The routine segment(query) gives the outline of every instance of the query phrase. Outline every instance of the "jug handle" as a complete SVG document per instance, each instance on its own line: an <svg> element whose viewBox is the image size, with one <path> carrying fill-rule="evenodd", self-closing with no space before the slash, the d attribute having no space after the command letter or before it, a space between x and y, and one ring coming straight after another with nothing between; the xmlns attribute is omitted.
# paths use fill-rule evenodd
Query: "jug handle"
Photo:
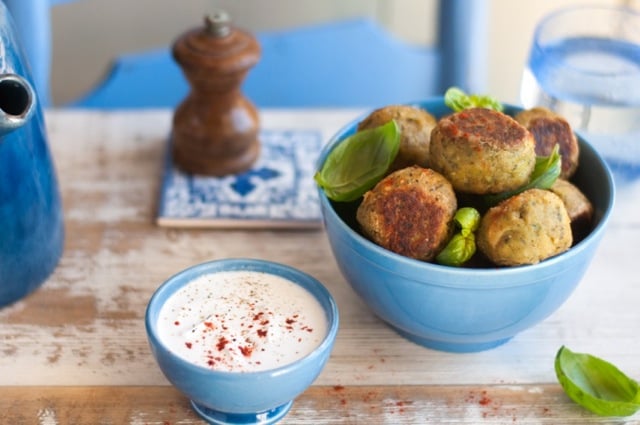
<svg viewBox="0 0 640 425"><path fill-rule="evenodd" d="M35 92L30 83L24 78L16 74L7 73L9 74L0 74L0 136L19 128L29 120L35 109L36 99Z"/></svg>

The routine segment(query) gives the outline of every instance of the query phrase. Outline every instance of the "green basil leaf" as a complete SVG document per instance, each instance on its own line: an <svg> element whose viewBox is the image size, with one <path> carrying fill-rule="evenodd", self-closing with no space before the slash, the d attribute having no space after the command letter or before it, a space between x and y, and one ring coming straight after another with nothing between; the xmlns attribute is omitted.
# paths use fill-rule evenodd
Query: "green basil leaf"
<svg viewBox="0 0 640 425"><path fill-rule="evenodd" d="M470 107L470 101L468 97L465 92L460 89L456 87L451 87L445 92L444 99L444 104L454 111L457 112L461 111Z"/></svg>
<svg viewBox="0 0 640 425"><path fill-rule="evenodd" d="M396 122L393 120L376 128L359 131L343 140L330 152L321 168L314 176L316 183L322 188L329 199L342 202L352 201L357 199L374 186L385 174L397 155L400 144L400 129Z"/></svg>
<svg viewBox="0 0 640 425"><path fill-rule="evenodd" d="M443 265L454 266L461 266L471 258L476 253L475 232L479 226L480 218L480 214L476 209L469 207L463 207L458 210L454 216L454 220L460 231L451 238L447 245L436 257L436 262Z"/></svg>
<svg viewBox="0 0 640 425"><path fill-rule="evenodd" d="M503 104L493 97L489 96L470 95L471 101L474 107L479 107L488 109L492 109L501 113L504 109Z"/></svg>
<svg viewBox="0 0 640 425"><path fill-rule="evenodd" d="M468 95L462 90L456 87L451 87L445 92L444 99L444 104L454 111L457 112L461 111L465 109L477 107L491 109L501 112L505 109L500 101L491 96L473 95Z"/></svg>
<svg viewBox="0 0 640 425"><path fill-rule="evenodd" d="M561 171L561 157L558 144L556 144L549 156L537 156L534 170L531 176L529 186L542 189L549 189L554 183L560 175Z"/></svg>
<svg viewBox="0 0 640 425"><path fill-rule="evenodd" d="M582 353L574 353L562 345L557 354L555 360L555 369L558 380L565 392L573 401L596 414L603 416L630 416L640 410L640 387L638 383L627 376L611 363L591 355Z"/></svg>
<svg viewBox="0 0 640 425"><path fill-rule="evenodd" d="M559 146L557 143L549 156L538 156L532 173L528 183L514 190L492 195L487 195L485 198L486 203L491 206L496 204L503 200L532 188L545 189L549 189L554 183L560 175L561 171L561 156L559 152Z"/></svg>
<svg viewBox="0 0 640 425"><path fill-rule="evenodd" d="M464 207L457 210L456 214L454 216L454 220L458 225L461 229L461 233L464 235L472 234L476 231L479 225L480 221L480 215L478 211L474 208L470 207Z"/></svg>

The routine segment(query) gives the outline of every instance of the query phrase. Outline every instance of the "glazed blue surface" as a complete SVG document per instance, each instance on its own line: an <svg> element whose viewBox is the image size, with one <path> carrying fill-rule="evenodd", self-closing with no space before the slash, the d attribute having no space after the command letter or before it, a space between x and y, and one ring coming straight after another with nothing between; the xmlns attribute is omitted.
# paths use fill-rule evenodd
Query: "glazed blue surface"
<svg viewBox="0 0 640 425"><path fill-rule="evenodd" d="M187 269L171 277L157 289L148 304L145 320L147 333L152 352L162 371L169 381L189 398L194 408L204 419L213 424L274 424L287 413L294 399L306 389L317 377L329 358L337 333L339 320L337 307L331 295L323 285L312 277L300 271L281 264L261 260L247 259L223 259L200 264ZM158 316L162 306L170 296L200 275L230 270L242 270L264 272L280 276L297 284L307 290L319 301L326 313L328 324L328 333L320 346L307 356L297 361L279 368L260 372L222 372L200 367L186 361L172 353L158 340L157 329Z"/></svg>
<svg viewBox="0 0 640 425"><path fill-rule="evenodd" d="M44 282L54 269L62 253L64 236L61 204L54 167L48 148L43 113L34 95L35 107L27 120L17 128L9 129L4 119L0 119L0 307L9 304L31 292ZM12 25L3 5L0 1L0 51L4 52L0 65L0 81L7 75L16 75L23 78L32 86L31 77L15 38ZM4 98L2 107L7 106Z"/></svg>
<svg viewBox="0 0 640 425"><path fill-rule="evenodd" d="M584 140L580 139L580 165L573 180L595 206L595 227L589 235L565 253L535 265L506 268L457 268L422 262L398 255L380 247L362 236L348 224L354 220L340 215L321 190L319 194L325 227L332 250L343 275L355 291L376 314L408 339L424 346L440 350L458 352L474 352L495 347L546 318L565 302L583 277L602 237L614 203L614 188L612 175L601 156ZM320 155L319 165L325 160L329 152L347 135L353 133L358 120L345 127L333 137ZM416 104L438 116L451 112L439 98ZM508 106L507 113L513 113L517 108Z"/></svg>

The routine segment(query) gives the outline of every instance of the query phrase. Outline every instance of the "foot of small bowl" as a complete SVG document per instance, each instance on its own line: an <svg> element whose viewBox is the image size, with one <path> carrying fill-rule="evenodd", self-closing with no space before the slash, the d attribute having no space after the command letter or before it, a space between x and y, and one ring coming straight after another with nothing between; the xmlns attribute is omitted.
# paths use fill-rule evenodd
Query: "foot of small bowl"
<svg viewBox="0 0 640 425"><path fill-rule="evenodd" d="M497 347L509 341L512 337L486 342L464 343L442 341L419 337L397 328L393 329L402 336L411 341L425 347L436 350L441 351L461 353L469 353L483 351Z"/></svg>
<svg viewBox="0 0 640 425"><path fill-rule="evenodd" d="M283 418L288 412L292 405L292 401L272 409L256 413L242 414L232 413L228 413L215 410L199 405L191 400L192 407L206 422L212 425L267 425L274 424Z"/></svg>

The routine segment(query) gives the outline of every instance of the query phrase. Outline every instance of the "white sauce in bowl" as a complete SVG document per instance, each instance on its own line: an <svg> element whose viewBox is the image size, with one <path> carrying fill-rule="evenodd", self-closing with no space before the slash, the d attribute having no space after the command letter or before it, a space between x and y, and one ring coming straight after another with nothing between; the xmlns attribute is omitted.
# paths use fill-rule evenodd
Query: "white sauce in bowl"
<svg viewBox="0 0 640 425"><path fill-rule="evenodd" d="M158 326L159 339L175 354L196 365L221 371L242 372L260 371L280 367L295 361L309 354L322 342L328 331L326 315L317 299L304 288L280 276L256 271L225 271L203 275L190 282L170 296L160 310Z"/></svg>

